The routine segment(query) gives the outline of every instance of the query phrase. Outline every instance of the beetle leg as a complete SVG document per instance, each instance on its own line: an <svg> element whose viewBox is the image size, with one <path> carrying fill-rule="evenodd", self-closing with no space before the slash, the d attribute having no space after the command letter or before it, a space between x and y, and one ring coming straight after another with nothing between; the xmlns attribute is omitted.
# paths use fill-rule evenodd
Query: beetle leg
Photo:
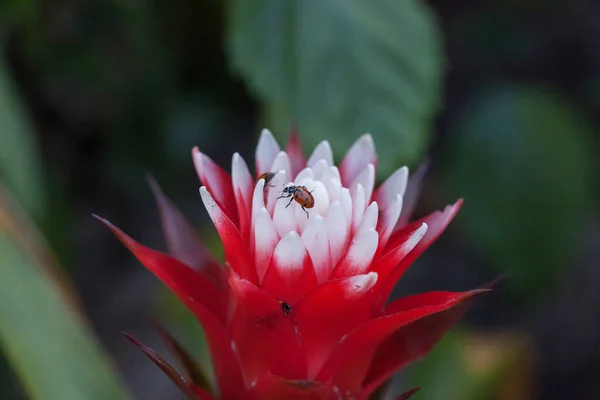
<svg viewBox="0 0 600 400"><path fill-rule="evenodd" d="M281 195L275 199L288 198L292 195L285 196L285 194L283 194Z"/></svg>
<svg viewBox="0 0 600 400"><path fill-rule="evenodd" d="M289 202L286 206L285 208L286 208L291 204L294 199L293 197L292 197Z"/></svg>
<svg viewBox="0 0 600 400"><path fill-rule="evenodd" d="M302 210L307 214L307 219L309 218L309 214L307 210L306 210L304 206L301 206Z"/></svg>

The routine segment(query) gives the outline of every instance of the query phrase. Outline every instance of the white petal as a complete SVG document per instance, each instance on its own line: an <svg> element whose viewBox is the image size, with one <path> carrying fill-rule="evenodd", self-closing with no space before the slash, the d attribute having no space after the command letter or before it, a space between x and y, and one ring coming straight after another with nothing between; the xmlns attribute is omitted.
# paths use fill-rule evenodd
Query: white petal
<svg viewBox="0 0 600 400"><path fill-rule="evenodd" d="M379 204L382 210L386 210L390 204L394 203L397 195L404 196L406 189L408 180L409 172L407 167L401 167L388 177L384 183L376 190L375 199Z"/></svg>
<svg viewBox="0 0 600 400"><path fill-rule="evenodd" d="M340 199L341 184L339 181L332 178L330 178L321 181L329 194L330 203Z"/></svg>
<svg viewBox="0 0 600 400"><path fill-rule="evenodd" d="M277 154L270 168L270 172L274 172L282 170L285 171L285 181L288 181L292 179L291 170L291 166L288 154L282 151Z"/></svg>
<svg viewBox="0 0 600 400"><path fill-rule="evenodd" d="M255 275L253 260L246 242L235 225L231 220L224 212L210 194L205 186L202 186L199 191L203 202L207 211L221 238L224 246L225 257L235 272L239 274L244 279L248 279L252 280Z"/></svg>
<svg viewBox="0 0 600 400"><path fill-rule="evenodd" d="M314 207L315 212L325 217L329 210L331 204L329 193L326 187L322 182L318 181L313 181L312 186L308 186L309 189L312 190L312 194L315 202Z"/></svg>
<svg viewBox="0 0 600 400"><path fill-rule="evenodd" d="M307 167L311 167L315 164L322 159L326 161L329 165L333 165L333 155L331 147L328 141L324 140L317 145L309 158L307 162Z"/></svg>
<svg viewBox="0 0 600 400"><path fill-rule="evenodd" d="M314 178L316 180L321 180L323 179L323 175L329 170L329 164L323 159L321 159L312 166L311 168L313 172Z"/></svg>
<svg viewBox="0 0 600 400"><path fill-rule="evenodd" d="M346 224L346 221L343 209L339 201L333 203L330 207L326 220L327 233L329 240L330 252L332 265L335 265L341 258L345 249L348 235L349 228Z"/></svg>
<svg viewBox="0 0 600 400"><path fill-rule="evenodd" d="M352 209L353 213L352 218L352 226L353 230L357 229L361 224L365 209L366 205L363 186L360 184L358 184L351 193L352 201Z"/></svg>
<svg viewBox="0 0 600 400"><path fill-rule="evenodd" d="M252 200L252 221L254 222L258 213L261 209L265 207L264 198L264 187L265 181L261 179L257 183L254 188Z"/></svg>
<svg viewBox="0 0 600 400"><path fill-rule="evenodd" d="M343 290L344 295L345 295L343 300L349 300L360 297L363 294L369 291L376 283L379 275L375 272L370 272L366 274L356 275L344 280L345 291Z"/></svg>
<svg viewBox="0 0 600 400"><path fill-rule="evenodd" d="M340 182L340 186L341 184L341 180L339 174L339 173L335 167L329 167L324 172L319 179L324 180L332 179L337 181Z"/></svg>
<svg viewBox="0 0 600 400"><path fill-rule="evenodd" d="M349 189L342 187L340 190L340 195L339 200L343 208L348 227L353 227L352 217L353 219L353 208L352 198Z"/></svg>
<svg viewBox="0 0 600 400"><path fill-rule="evenodd" d="M256 172L259 177L262 173L271 172L270 168L275 158L280 151L280 147L270 131L267 128L262 130L256 149Z"/></svg>
<svg viewBox="0 0 600 400"><path fill-rule="evenodd" d="M232 182L234 193L241 193L243 199L245 204L249 206L251 201L252 177L250 173L247 165L242 157L237 152L233 154L232 163Z"/></svg>
<svg viewBox="0 0 600 400"><path fill-rule="evenodd" d="M261 282L270 263L275 248L279 240L279 238L272 220L265 207L263 207L258 213L254 226L255 263L257 274L258 274L259 282Z"/></svg>
<svg viewBox="0 0 600 400"><path fill-rule="evenodd" d="M341 189L341 181L339 177L339 173L335 167L328 167L326 171L321 175L320 179L324 184L327 188L330 194L330 198L332 199L332 202L339 199L340 195L339 193Z"/></svg>
<svg viewBox="0 0 600 400"><path fill-rule="evenodd" d="M283 237L291 231L296 231L297 227L296 219L294 210L292 207L298 204L293 200L293 196L289 198L281 198L276 201L274 210L273 215L273 221L275 225L277 231L280 237Z"/></svg>
<svg viewBox="0 0 600 400"><path fill-rule="evenodd" d="M348 276L365 273L369 268L378 245L378 233L373 229L371 229L358 236L350 247L343 261L348 264L348 269L344 275Z"/></svg>
<svg viewBox="0 0 600 400"><path fill-rule="evenodd" d="M415 231L402 245L403 253L408 255L408 252L412 251L424 236L428 229L428 225L425 223L423 223L420 228Z"/></svg>
<svg viewBox="0 0 600 400"><path fill-rule="evenodd" d="M314 184L314 180L308 176L304 176L304 177L295 181L294 180L294 185L299 186L305 186L308 188L312 188L313 184Z"/></svg>
<svg viewBox="0 0 600 400"><path fill-rule="evenodd" d="M330 174L335 177L337 178L337 180L341 182L341 178L339 170L336 166L331 166L330 169Z"/></svg>
<svg viewBox="0 0 600 400"><path fill-rule="evenodd" d="M286 234L279 242L276 247L273 256L276 261L276 265L281 269L296 269L300 270L302 268L306 250L302 241L297 232L291 231Z"/></svg>
<svg viewBox="0 0 600 400"><path fill-rule="evenodd" d="M382 213L379 223L378 229L380 236L380 248L382 248L386 245L389 238L393 231L400 216L402 208L403 199L401 195L396 195L395 201L389 205Z"/></svg>
<svg viewBox="0 0 600 400"><path fill-rule="evenodd" d="M346 184L353 181L368 163L375 164L377 159L372 136L368 133L361 136L351 147L346 154L340 165L340 171L343 179L343 183Z"/></svg>
<svg viewBox="0 0 600 400"><path fill-rule="evenodd" d="M369 230L377 228L377 223L379 214L379 210L377 202L372 202L365 212L361 223L355 234L356 237L363 233Z"/></svg>
<svg viewBox="0 0 600 400"><path fill-rule="evenodd" d="M266 205L268 212L272 216L277 202L277 197L280 196L288 181L286 178L286 173L281 170L276 172L274 176L269 183L270 186L266 187Z"/></svg>
<svg viewBox="0 0 600 400"><path fill-rule="evenodd" d="M365 199L366 204L370 204L375 181L375 169L373 164L368 164L360 173L355 179L350 187L351 189L359 184L363 186Z"/></svg>
<svg viewBox="0 0 600 400"><path fill-rule="evenodd" d="M223 223L223 219L226 218L224 213L208 191L206 187L202 186L199 190L202 200L209 215L215 226Z"/></svg>
<svg viewBox="0 0 600 400"><path fill-rule="evenodd" d="M329 243L327 235L327 231L324 218L319 215L310 218L307 226L302 233L301 238L310 256L314 267L318 282L322 282L328 279L331 269Z"/></svg>
<svg viewBox="0 0 600 400"><path fill-rule="evenodd" d="M294 182L298 182L308 178L310 178L310 180L314 180L314 176L313 172L311 168L307 167L300 171L296 177L295 176Z"/></svg>
<svg viewBox="0 0 600 400"><path fill-rule="evenodd" d="M234 193L235 203L239 218L239 225L238 226L241 233L245 238L249 238L249 234L252 224L251 214L253 185L253 180L246 163L238 153L234 153L232 160L232 172L231 176L233 193Z"/></svg>
<svg viewBox="0 0 600 400"><path fill-rule="evenodd" d="M385 263L390 262L394 265L396 265L407 255L413 250L422 239L426 233L428 229L428 225L424 222L419 228L414 230L410 235L408 234L402 238L402 243L398 246L392 249L385 254L381 259L386 259Z"/></svg>

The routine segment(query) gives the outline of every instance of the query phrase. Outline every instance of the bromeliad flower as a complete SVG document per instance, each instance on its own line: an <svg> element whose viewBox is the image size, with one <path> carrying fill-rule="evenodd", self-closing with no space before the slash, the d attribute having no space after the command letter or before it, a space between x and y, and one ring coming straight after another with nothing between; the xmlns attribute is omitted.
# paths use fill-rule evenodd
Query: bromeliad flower
<svg viewBox="0 0 600 400"><path fill-rule="evenodd" d="M349 150L338 168L334 165L331 147L327 141L321 142L306 161L295 133L283 152L269 131L264 130L256 150L255 182L246 163L237 153L233 156L231 176L195 147L193 151L194 165L203 184L199 194L222 240L225 252L225 267L221 266L209 257L193 229L153 182L152 186L158 200L170 256L142 246L107 221L103 221L146 267L167 285L193 312L205 330L216 378L215 393L210 395L190 372L186 378L181 377L162 359L136 342L191 398L232 400L243 399L366 399L399 369L426 354L464 312L471 298L486 290L475 290L458 293L437 291L405 297L386 304L392 289L412 262L441 234L461 206L461 201L413 222L407 222L416 197L413 192L405 195L408 183L408 168L400 168L375 190L377 159L371 135L363 135ZM400 397L405 399L417 390L411 390Z"/></svg>

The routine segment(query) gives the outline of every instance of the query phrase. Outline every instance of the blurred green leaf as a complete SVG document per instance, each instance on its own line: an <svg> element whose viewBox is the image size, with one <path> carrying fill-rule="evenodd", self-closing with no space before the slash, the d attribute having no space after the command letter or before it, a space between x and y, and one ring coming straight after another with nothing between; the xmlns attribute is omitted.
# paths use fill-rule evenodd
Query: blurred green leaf
<svg viewBox="0 0 600 400"><path fill-rule="evenodd" d="M25 22L33 18L39 6L39 2L36 0L7 0L0 3L0 28L4 25L9 26L16 23ZM0 34L3 33L0 29Z"/></svg>
<svg viewBox="0 0 600 400"><path fill-rule="evenodd" d="M424 359L406 369L407 376L402 386L404 389L416 386L422 386L423 388L418 395L420 400L455 399L462 399L463 389L469 385L469 378L464 365L458 361L460 357L461 337L458 331L454 330L445 335L442 340Z"/></svg>
<svg viewBox="0 0 600 400"><path fill-rule="evenodd" d="M464 329L454 329L435 347L429 355L406 370L406 380L402 383L402 387L423 386L418 398L422 400L452 399L471 400L503 399L522 400L530 398L531 374L533 356L531 352L532 346L519 335L499 332L474 333Z"/></svg>
<svg viewBox="0 0 600 400"><path fill-rule="evenodd" d="M40 156L37 151L36 140L33 134L33 126L18 97L10 75L2 57L0 57L0 127L0 177L8 186L29 214L38 220L42 216L44 204L43 181L41 170Z"/></svg>
<svg viewBox="0 0 600 400"><path fill-rule="evenodd" d="M453 125L451 141L446 149L444 161L440 168L443 182L452 196L465 197L465 205L457 220L464 228L465 234L488 265L500 272L509 272L508 284L512 283L521 293L535 294L555 281L560 270L568 265L573 258L575 243L583 229L592 204L592 130L573 106L553 92L534 87L507 86L487 91L472 99L462 116Z"/></svg>
<svg viewBox="0 0 600 400"><path fill-rule="evenodd" d="M55 267L35 232L30 229L30 225L13 203L9 203L6 193L1 191L0 199L0 345L9 362L19 378L25 391L32 400L123 400L128 398L105 355L94 337L91 329L80 315L73 292L69 290L70 286L64 279L60 270Z"/></svg>
<svg viewBox="0 0 600 400"><path fill-rule="evenodd" d="M8 364L0 350L0 399L18 399L22 398L18 394L18 384L14 378L14 376Z"/></svg>
<svg viewBox="0 0 600 400"><path fill-rule="evenodd" d="M431 119L437 109L440 93L440 82L443 63L439 34L431 14L423 2L416 0L391 1L383 0L364 1L360 0L331 1L311 0L232 0L229 27L229 51L232 64L266 105L266 122L273 131L286 136L295 120L304 142L312 145L327 138L339 157L361 133L370 132L374 136L380 156L380 172L386 174L401 163L415 164L422 155L428 143Z"/></svg>

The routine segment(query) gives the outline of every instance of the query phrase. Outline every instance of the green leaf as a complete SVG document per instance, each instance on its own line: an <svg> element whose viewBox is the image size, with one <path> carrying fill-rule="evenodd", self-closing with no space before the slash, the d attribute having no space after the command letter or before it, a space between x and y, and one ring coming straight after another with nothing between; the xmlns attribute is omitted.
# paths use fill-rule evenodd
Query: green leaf
<svg viewBox="0 0 600 400"><path fill-rule="evenodd" d="M229 25L229 52L232 65L245 79L253 91L265 102L267 122L272 130L286 135L295 120L303 141L312 145L327 138L339 157L361 133L373 133L380 155L380 172L387 174L400 163L415 164L427 148L431 121L439 102L441 73L443 65L439 34L429 10L420 0L330 0L232 0Z"/></svg>
<svg viewBox="0 0 600 400"><path fill-rule="evenodd" d="M33 127L27 114L23 108L3 59L0 56L0 179L5 182L26 210L37 220L42 216L44 204L43 182L40 159L36 146L36 140L33 134Z"/></svg>
<svg viewBox="0 0 600 400"><path fill-rule="evenodd" d="M446 399L458 399L465 394L465 388L469 386L469 378L463 364L459 362L460 358L461 336L456 329L448 333L424 359L407 368L406 373L406 381L403 382L403 387L422 386L423 388L416 398L423 400Z"/></svg>
<svg viewBox="0 0 600 400"><path fill-rule="evenodd" d="M526 86L506 86L487 91L472 99L462 115L455 121L440 171L450 197L465 197L465 203L457 221L485 264L500 272L509 272L507 282L523 294L539 292L557 280L559 272L574 260L575 244L580 238L591 210L593 183L592 179L593 131L583 117L573 105L550 90Z"/></svg>
<svg viewBox="0 0 600 400"><path fill-rule="evenodd" d="M39 6L38 0L8 0L0 3L0 23L5 27L21 23L26 23L34 19Z"/></svg>
<svg viewBox="0 0 600 400"><path fill-rule="evenodd" d="M419 392L418 399L423 400L451 399L472 400L481 400L497 398L527 399L528 389L527 384L519 386L520 381L515 385L514 376L520 377L529 376L532 365L531 345L519 334L503 332L476 333L462 328L456 328L446 335L427 357L406 369L404 387L410 387L414 385L422 385L423 389ZM516 387L520 393L511 397L501 397L511 387Z"/></svg>
<svg viewBox="0 0 600 400"><path fill-rule="evenodd" d="M33 400L124 400L128 398L106 357L88 325L80 314L78 305L68 283L62 275L62 271L54 266L52 258L26 220L13 204L9 206L6 193L0 189L0 346L9 363L14 370L29 398Z"/></svg>

